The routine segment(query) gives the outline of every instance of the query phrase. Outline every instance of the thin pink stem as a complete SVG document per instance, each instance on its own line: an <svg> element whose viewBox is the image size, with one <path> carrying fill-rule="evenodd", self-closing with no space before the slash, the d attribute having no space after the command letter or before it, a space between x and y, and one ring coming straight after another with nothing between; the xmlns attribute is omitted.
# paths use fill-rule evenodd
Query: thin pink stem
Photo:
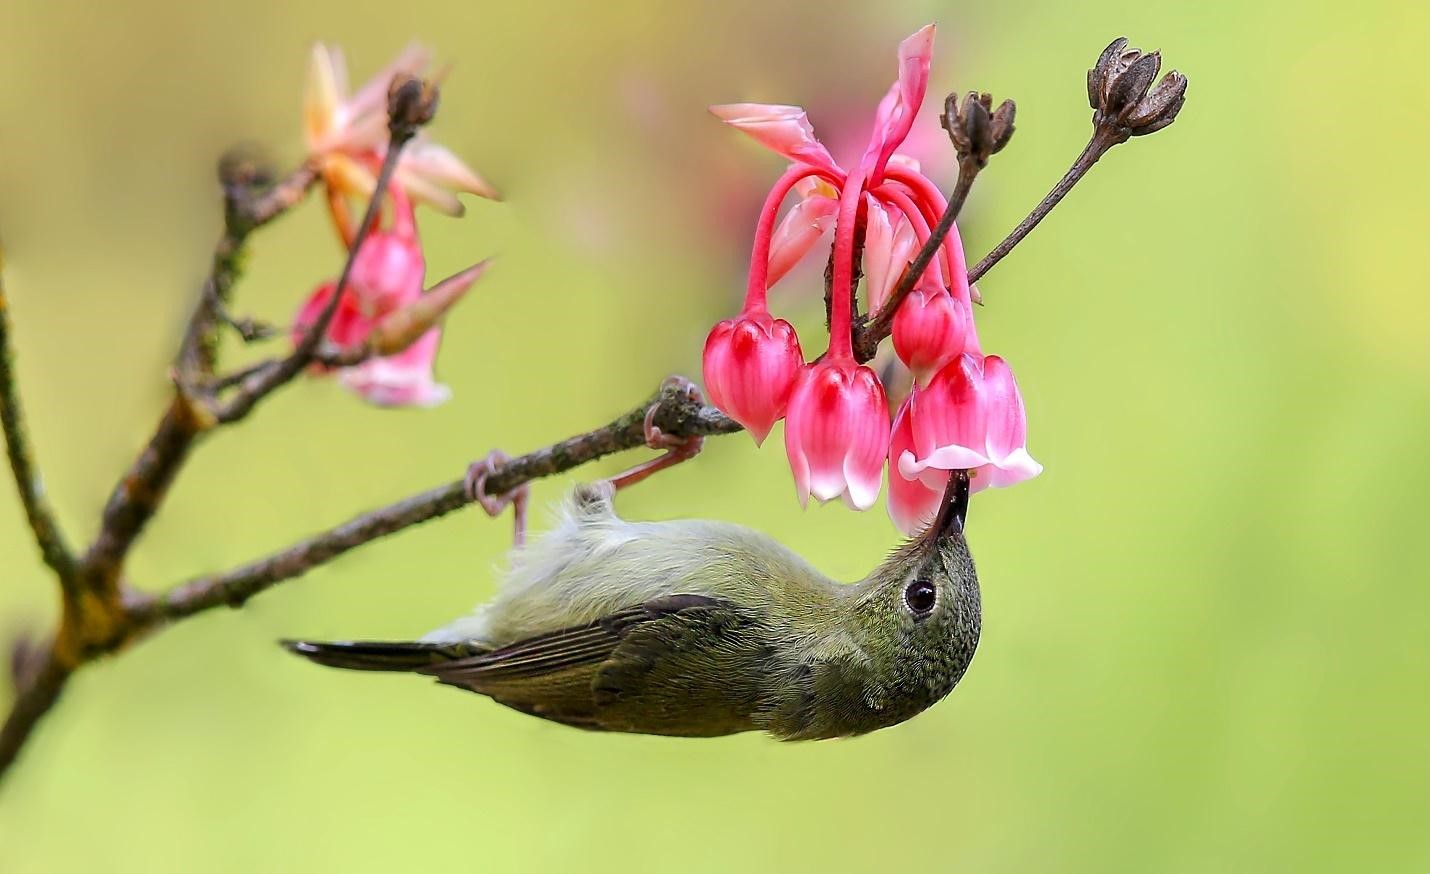
<svg viewBox="0 0 1430 874"><path fill-rule="evenodd" d="M846 179L841 193L832 254L833 266L831 287L832 307L830 322L830 340L827 357L832 360L853 360L852 335L852 292L857 215L869 170L867 163Z"/></svg>
<svg viewBox="0 0 1430 874"><path fill-rule="evenodd" d="M763 312L767 310L767 292L771 243L780 206L791 189L802 180L811 176L818 176L837 185L843 180L832 180L827 170L806 164L794 164L782 174L768 193L758 220L753 246L744 308L745 312Z"/></svg>
<svg viewBox="0 0 1430 874"><path fill-rule="evenodd" d="M915 199L931 225L937 223L947 205L945 198L934 183L922 174L900 165L890 164L885 175L909 187L915 194ZM956 224L950 228L942 244L945 263L953 278L952 286L954 293L962 299L967 300L969 295L966 263L960 236Z"/></svg>
<svg viewBox="0 0 1430 874"><path fill-rule="evenodd" d="M920 208L902 187L886 183L875 189L874 193L876 197L897 207L905 216L913 227L917 241L920 247L929 239L931 232L929 224ZM941 274L935 274L934 279L942 278L944 286L951 283L946 259ZM925 277L936 267L931 263L925 271Z"/></svg>

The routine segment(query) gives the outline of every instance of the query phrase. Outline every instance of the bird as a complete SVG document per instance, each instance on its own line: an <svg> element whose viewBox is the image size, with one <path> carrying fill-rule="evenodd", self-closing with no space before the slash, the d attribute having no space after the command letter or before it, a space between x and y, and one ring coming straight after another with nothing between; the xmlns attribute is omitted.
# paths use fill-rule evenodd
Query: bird
<svg viewBox="0 0 1430 874"><path fill-rule="evenodd" d="M626 521L615 512L614 497L621 480L578 485L568 493L552 530L515 548L496 597L472 613L411 642L283 640L286 649L320 665L357 670L411 672L488 697L524 714L588 730L702 738L759 730L783 741L856 736L904 722L944 698L965 675L980 639L981 607L978 579L964 534L970 474L954 470L935 519L856 584L832 581L773 538L738 524L697 520Z"/></svg>
<svg viewBox="0 0 1430 874"><path fill-rule="evenodd" d="M981 601L977 574L964 534L970 491L970 471L953 470L937 511L923 531L901 545L859 583L836 583L770 536L734 523L692 520L626 521L613 508L616 493L699 454L704 438L664 434L654 422L660 403L651 405L643 422L646 444L666 452L607 480L573 487L551 530L528 544L525 534L528 485L495 497L487 493L486 480L507 457L496 450L468 468L467 496L494 517L512 505L515 529L508 566L495 597L472 612L413 641L280 641L286 649L320 665L354 670L419 673L541 719L589 730L685 737L710 737L760 730L784 741L856 736L906 721L944 698L967 672L981 635ZM673 376L661 388L703 403L698 386Z"/></svg>

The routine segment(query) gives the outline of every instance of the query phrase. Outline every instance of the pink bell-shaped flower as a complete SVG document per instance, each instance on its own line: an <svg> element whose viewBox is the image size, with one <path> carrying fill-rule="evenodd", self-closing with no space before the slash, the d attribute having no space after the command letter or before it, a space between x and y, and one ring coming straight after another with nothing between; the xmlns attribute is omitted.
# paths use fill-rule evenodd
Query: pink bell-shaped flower
<svg viewBox="0 0 1430 874"><path fill-rule="evenodd" d="M804 361L796 332L788 322L758 310L719 322L708 335L703 356L703 373L706 390L713 404L747 429L758 444L763 442L776 421L783 416Z"/></svg>
<svg viewBox="0 0 1430 874"><path fill-rule="evenodd" d="M967 338L972 325L972 313L946 290L925 288L911 292L896 312L892 327L893 344L898 356L910 368L919 384L925 384L936 371L966 351Z"/></svg>
<svg viewBox="0 0 1430 874"><path fill-rule="evenodd" d="M907 479L919 478L929 488L939 488L946 480L946 471L962 469L971 471L974 492L990 486L1008 486L1036 476L1043 469L1026 450L1026 419L1022 401L1010 369L999 356L980 357L966 352L937 372L909 412L912 450L904 449L895 460L900 475Z"/></svg>
<svg viewBox="0 0 1430 874"><path fill-rule="evenodd" d="M913 535L925 528L939 509L948 472L930 470L927 478L936 481L941 473L945 483L932 488L920 475L908 479L899 471L898 462L903 453L914 454L914 446L911 420L920 390L915 385L895 416L891 434L889 452L889 486L888 511L896 527L905 534Z"/></svg>
<svg viewBox="0 0 1430 874"><path fill-rule="evenodd" d="M833 358L804 369L795 386L786 414L785 443L799 498L804 505L811 496L822 502L842 497L849 506L864 511L876 502L881 486L883 462L887 456L890 431L887 403L882 385L872 370L843 358Z"/></svg>

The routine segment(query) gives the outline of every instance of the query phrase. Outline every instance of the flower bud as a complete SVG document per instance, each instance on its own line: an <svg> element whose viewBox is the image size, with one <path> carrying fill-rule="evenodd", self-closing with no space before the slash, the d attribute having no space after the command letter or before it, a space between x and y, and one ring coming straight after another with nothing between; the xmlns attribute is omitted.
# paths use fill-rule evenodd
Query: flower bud
<svg viewBox="0 0 1430 874"><path fill-rule="evenodd" d="M864 511L876 502L881 486L883 466L888 454L890 427L887 403L882 386L872 370L848 360L835 359L810 366L801 371L790 398L786 415L785 444L800 500L805 505L811 496L822 502L842 497L850 507Z"/></svg>
<svg viewBox="0 0 1430 874"><path fill-rule="evenodd" d="M941 122L960 157L972 157L980 167L985 166L989 158L1004 148L1013 135L1016 106L1012 100L1004 100L994 112L992 108L992 96L987 93L969 92L960 103L956 93L947 96Z"/></svg>
<svg viewBox="0 0 1430 874"><path fill-rule="evenodd" d="M965 351L967 334L972 320L971 313L944 289L923 289L914 291L903 301L895 315L892 327L893 344L898 357L910 368L919 384L926 384L932 374Z"/></svg>
<svg viewBox="0 0 1430 874"><path fill-rule="evenodd" d="M435 81L425 80L409 73L399 72L392 79L389 85L387 106L389 131L394 139L409 139L418 129L430 122L434 116L439 101L440 91Z"/></svg>
<svg viewBox="0 0 1430 874"><path fill-rule="evenodd" d="M715 406L745 427L760 445L776 422L783 416L796 380L804 364L797 334L788 322L774 318L767 313L752 312L716 324L707 338L703 356L703 369L706 392Z"/></svg>

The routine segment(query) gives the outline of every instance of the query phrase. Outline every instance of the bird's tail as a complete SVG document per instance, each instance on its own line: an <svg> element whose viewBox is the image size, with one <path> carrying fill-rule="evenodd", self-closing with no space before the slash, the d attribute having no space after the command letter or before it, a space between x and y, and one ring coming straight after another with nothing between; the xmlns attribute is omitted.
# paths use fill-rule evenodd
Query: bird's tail
<svg viewBox="0 0 1430 874"><path fill-rule="evenodd" d="M354 670L405 672L415 671L425 667L482 653L484 649L468 644L409 642L347 641L322 642L291 640L282 640L280 644L290 651L321 665Z"/></svg>

